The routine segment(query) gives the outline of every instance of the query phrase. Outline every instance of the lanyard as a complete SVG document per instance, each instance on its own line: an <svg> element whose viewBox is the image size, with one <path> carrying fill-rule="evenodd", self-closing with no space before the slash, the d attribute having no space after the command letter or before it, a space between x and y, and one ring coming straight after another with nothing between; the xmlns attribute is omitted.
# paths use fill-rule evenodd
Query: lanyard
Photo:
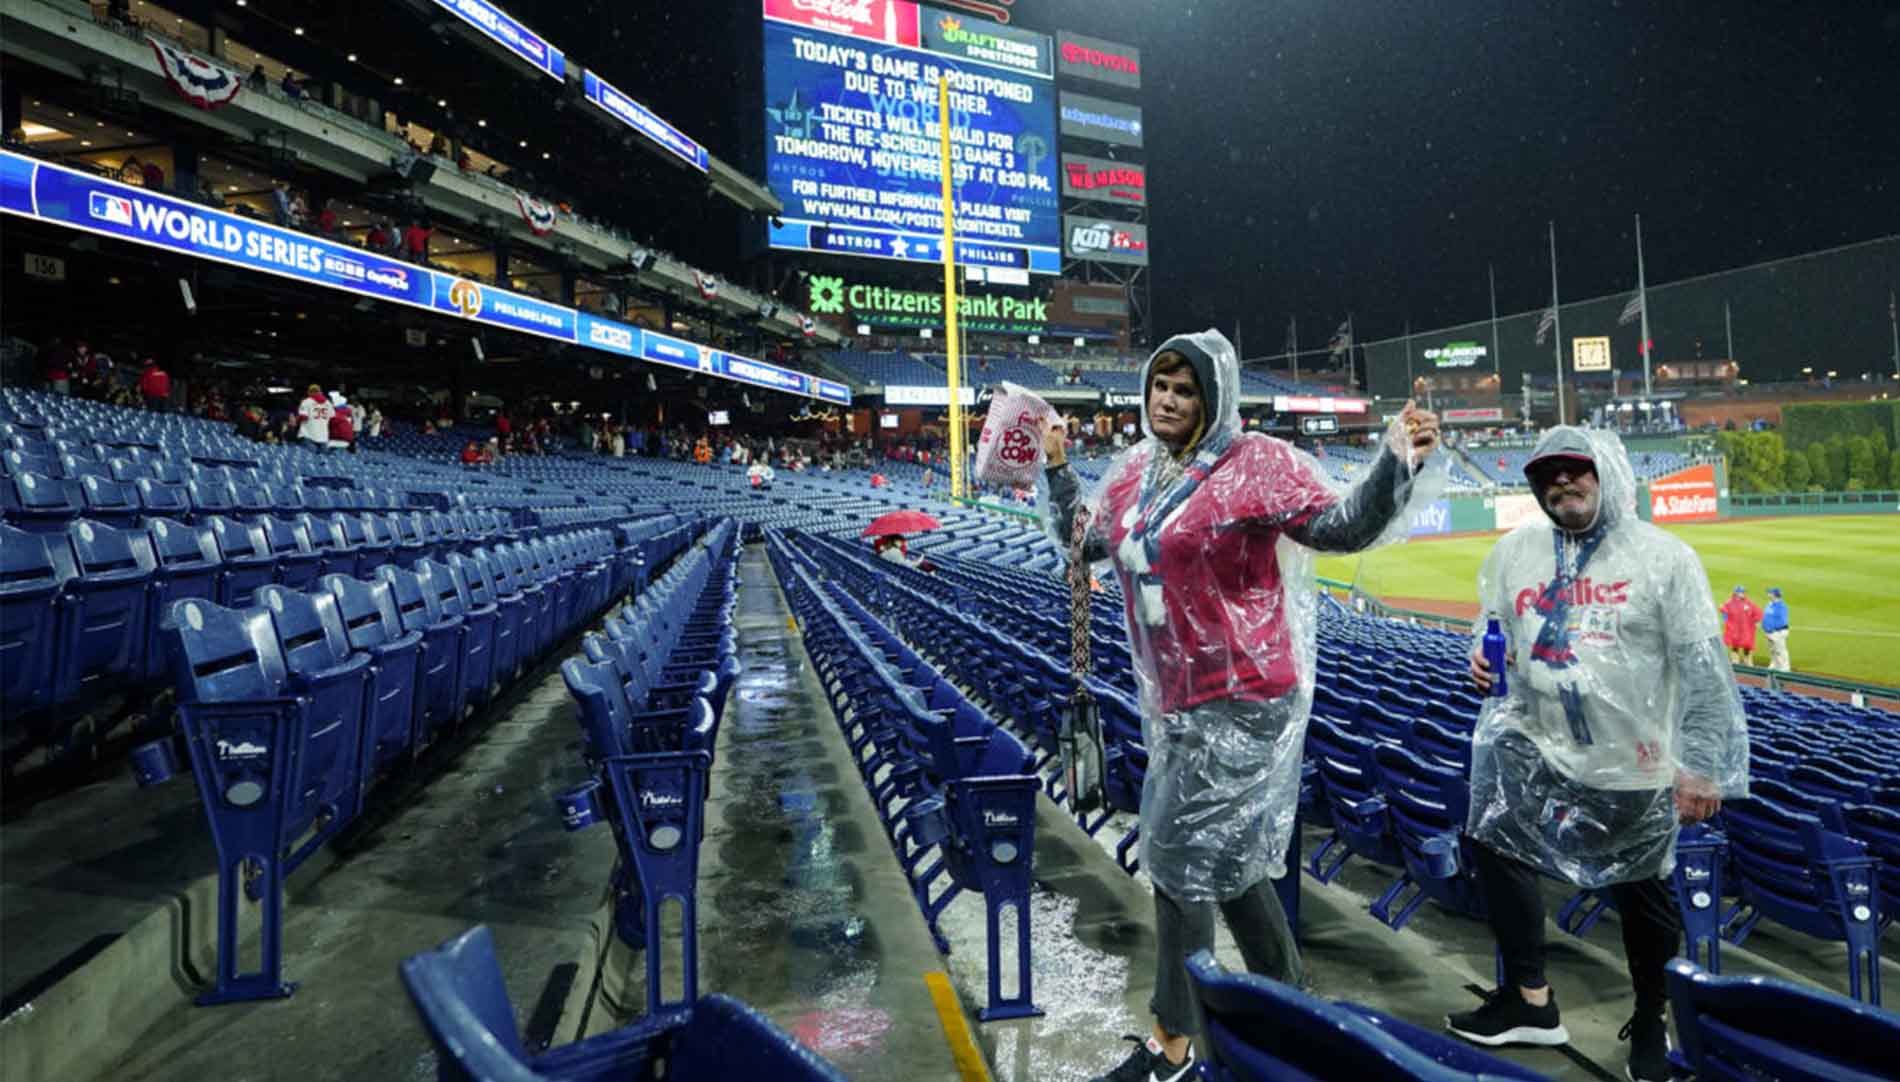
<svg viewBox="0 0 1900 1082"><path fill-rule="evenodd" d="M1573 669L1579 660L1572 646L1568 623L1569 612L1583 571L1603 540L1606 531L1599 527L1579 546L1575 570L1566 570L1564 558L1564 532L1553 530L1554 574L1533 605L1545 619L1530 653L1532 660L1558 672ZM1581 693L1574 683L1560 680L1558 684L1559 696L1574 740L1581 746L1594 743L1583 709Z"/></svg>

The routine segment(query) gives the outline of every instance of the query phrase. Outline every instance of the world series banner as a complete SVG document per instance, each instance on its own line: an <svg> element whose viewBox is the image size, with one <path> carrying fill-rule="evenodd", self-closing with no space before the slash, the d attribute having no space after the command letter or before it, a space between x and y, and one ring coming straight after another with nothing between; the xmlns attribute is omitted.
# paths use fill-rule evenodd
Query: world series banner
<svg viewBox="0 0 1900 1082"><path fill-rule="evenodd" d="M335 240L318 237L11 152L0 151L0 213L38 220L123 241L376 300L420 308L483 327L498 328L845 405L852 401L849 386L603 318L569 307L373 253Z"/></svg>
<svg viewBox="0 0 1900 1082"><path fill-rule="evenodd" d="M1056 274L1061 266L1053 47L1047 36L896 0L764 0L767 182L786 208L768 234L773 247L923 262L940 262L942 230L938 80L949 76L958 262Z"/></svg>

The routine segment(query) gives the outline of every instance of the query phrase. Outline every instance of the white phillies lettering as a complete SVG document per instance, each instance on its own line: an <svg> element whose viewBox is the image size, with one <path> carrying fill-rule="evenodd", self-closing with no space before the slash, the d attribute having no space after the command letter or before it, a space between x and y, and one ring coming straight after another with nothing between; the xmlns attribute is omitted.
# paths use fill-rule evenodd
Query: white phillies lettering
<svg viewBox="0 0 1900 1082"><path fill-rule="evenodd" d="M268 750L265 746L241 739L235 743L220 739L216 743L217 752L220 759L251 758L266 755Z"/></svg>
<svg viewBox="0 0 1900 1082"><path fill-rule="evenodd" d="M1012 813L990 809L984 809L984 825L989 826L1012 826L1019 825L1019 817Z"/></svg>
<svg viewBox="0 0 1900 1082"><path fill-rule="evenodd" d="M643 790L640 794L642 806L658 808L682 806L684 802L683 797L674 794L658 793Z"/></svg>
<svg viewBox="0 0 1900 1082"><path fill-rule="evenodd" d="M1574 605L1594 604L1611 605L1621 605L1627 603L1629 580L1606 584L1584 577L1560 592L1558 599ZM1523 589L1515 596L1516 615L1520 616L1533 607L1546 588L1548 583L1540 582L1536 587Z"/></svg>

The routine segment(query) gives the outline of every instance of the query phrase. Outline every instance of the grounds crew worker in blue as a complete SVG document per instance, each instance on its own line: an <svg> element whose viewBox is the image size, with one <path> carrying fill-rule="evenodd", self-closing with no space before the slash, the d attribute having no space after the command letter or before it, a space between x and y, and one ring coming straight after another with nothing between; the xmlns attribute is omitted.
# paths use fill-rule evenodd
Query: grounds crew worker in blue
<svg viewBox="0 0 1900 1082"><path fill-rule="evenodd" d="M1747 796L1747 735L1742 706L1703 569L1693 549L1635 514L1635 478L1621 441L1612 433L1558 426L1542 438L1524 472L1547 519L1523 523L1499 541L1480 570L1478 636L1471 653L1471 680L1486 692L1494 680L1481 648L1487 620L1497 620L1509 641L1507 695L1487 698L1474 731L1468 833L1480 890L1502 955L1507 983L1477 1009L1448 1017L1449 1031L1482 1045L1568 1043L1554 993L1545 981L1545 914L1539 876L1607 891L1618 911L1635 998L1634 1013L1619 1037L1630 1042L1625 1074L1636 1082L1668 1082L1664 969L1679 947L1680 919L1671 883L1679 824L1701 822L1718 811L1721 799Z"/></svg>

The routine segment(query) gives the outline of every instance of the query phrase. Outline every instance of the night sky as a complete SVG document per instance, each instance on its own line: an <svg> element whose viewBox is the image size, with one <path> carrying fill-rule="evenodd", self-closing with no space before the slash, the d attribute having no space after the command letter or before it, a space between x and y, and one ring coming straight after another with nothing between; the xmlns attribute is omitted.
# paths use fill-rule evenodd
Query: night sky
<svg viewBox="0 0 1900 1082"><path fill-rule="evenodd" d="M1298 315L1304 345L1317 347L1350 308L1363 341L1485 316L1487 263L1495 263L1501 314L1541 308L1550 292L1544 223L1556 219L1564 297L1578 300L1634 286L1633 213L1643 214L1649 281L1662 282L1900 232L1900 3L1702 3L1360 0L1191 0L1016 0L1014 22L1038 30L1072 29L1142 48L1157 330L1216 324L1230 331L1240 317L1249 356L1279 351L1289 315ZM731 96L708 92L745 35L755 56L760 10L753 0L714 5L603 5L583 16L548 0L521 0L513 8L569 47L579 62L626 66L625 85L729 160L746 160ZM650 63L670 66L680 57L699 75L656 82ZM558 25L585 20L588 37L566 39Z"/></svg>

